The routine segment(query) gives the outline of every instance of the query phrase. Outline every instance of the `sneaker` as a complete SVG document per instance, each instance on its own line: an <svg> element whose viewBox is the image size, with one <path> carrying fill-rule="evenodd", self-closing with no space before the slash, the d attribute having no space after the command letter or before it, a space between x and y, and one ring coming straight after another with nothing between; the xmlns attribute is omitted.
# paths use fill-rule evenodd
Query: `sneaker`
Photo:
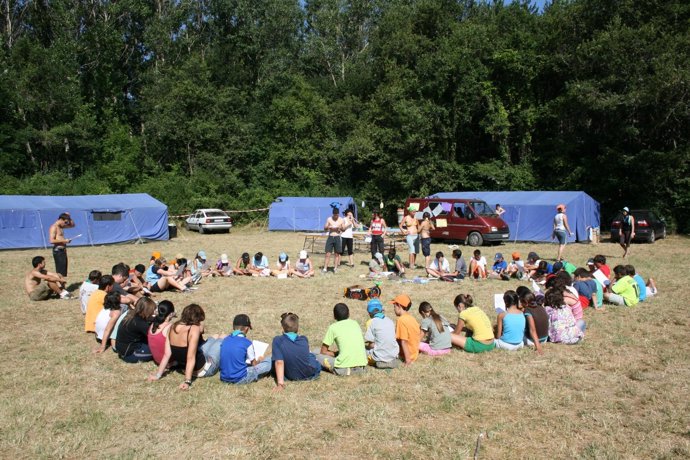
<svg viewBox="0 0 690 460"><path fill-rule="evenodd" d="M60 299L63 299L68 300L72 298L71 294L66 290L63 290L60 295Z"/></svg>
<svg viewBox="0 0 690 460"><path fill-rule="evenodd" d="M322 273L327 273L328 271L327 267L325 267L322 269Z"/></svg>
<svg viewBox="0 0 690 460"><path fill-rule="evenodd" d="M337 269L338 271L337 267L334 267L333 272L334 274L337 273Z"/></svg>

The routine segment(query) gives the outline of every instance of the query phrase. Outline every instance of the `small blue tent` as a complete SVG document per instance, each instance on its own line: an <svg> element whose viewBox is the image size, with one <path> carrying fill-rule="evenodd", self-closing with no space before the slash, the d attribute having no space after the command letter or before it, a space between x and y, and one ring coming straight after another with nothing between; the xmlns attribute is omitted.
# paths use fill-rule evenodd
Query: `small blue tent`
<svg viewBox="0 0 690 460"><path fill-rule="evenodd" d="M269 231L284 230L293 231L322 231L327 218L332 215L332 206L338 207L342 214L346 209L351 208L357 219L357 207L352 197L279 197L270 205L269 214Z"/></svg>
<svg viewBox="0 0 690 460"><path fill-rule="evenodd" d="M521 241L552 242L553 219L558 204L565 204L568 221L574 236L568 238L569 242L590 240L590 229L600 227L600 204L583 191L502 191L500 192L445 192L431 195L435 198L478 198L484 200L493 208L499 203L506 211L501 217L509 225L511 241Z"/></svg>
<svg viewBox="0 0 690 460"><path fill-rule="evenodd" d="M115 195L72 196L34 196L4 195L0 196L0 249L50 247L48 230L62 212L69 212L76 226L65 230L65 237L70 238L82 235L70 242L70 246L77 246L116 243L138 240L169 240L167 206L147 194L121 194Z"/></svg>

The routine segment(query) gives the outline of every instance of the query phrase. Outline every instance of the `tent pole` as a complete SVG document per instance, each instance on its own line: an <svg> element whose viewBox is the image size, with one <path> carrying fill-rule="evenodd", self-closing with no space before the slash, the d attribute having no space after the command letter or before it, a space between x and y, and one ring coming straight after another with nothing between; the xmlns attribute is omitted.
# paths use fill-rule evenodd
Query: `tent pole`
<svg viewBox="0 0 690 460"><path fill-rule="evenodd" d="M46 241L44 228L42 220L40 211L37 211L38 216L41 229L41 234L43 242L44 248L45 249L47 249L47 243Z"/></svg>
<svg viewBox="0 0 690 460"><path fill-rule="evenodd" d="M517 222L516 226L519 228L520 217L521 213L521 210L522 209L518 208L518 215ZM517 241L518 232L516 228L515 234L514 245Z"/></svg>
<svg viewBox="0 0 690 460"><path fill-rule="evenodd" d="M87 226L87 234L89 239L89 243L93 248L94 244L93 237L92 233L91 222L89 222L89 215L88 211L84 211L86 224Z"/></svg>
<svg viewBox="0 0 690 460"><path fill-rule="evenodd" d="M140 234L135 222L132 217L131 214L131 210L127 210L124 212L127 212L130 219L131 220L137 235L139 244L140 243L143 242L143 241ZM167 226L167 221L166 224Z"/></svg>

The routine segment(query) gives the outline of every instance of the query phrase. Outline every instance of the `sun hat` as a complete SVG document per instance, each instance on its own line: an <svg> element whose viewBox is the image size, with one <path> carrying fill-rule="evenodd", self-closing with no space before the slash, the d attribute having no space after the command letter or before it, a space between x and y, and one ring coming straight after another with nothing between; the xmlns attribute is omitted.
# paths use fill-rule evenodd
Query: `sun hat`
<svg viewBox="0 0 690 460"><path fill-rule="evenodd" d="M221 261L223 264L228 263L228 258L227 254L223 253L221 256Z"/></svg>
<svg viewBox="0 0 690 460"><path fill-rule="evenodd" d="M299 253L299 258L301 259L305 259L309 256L308 255L306 250L301 250Z"/></svg>
<svg viewBox="0 0 690 460"><path fill-rule="evenodd" d="M383 306L379 299L373 299L368 302L367 306L367 310L369 314L373 314L378 313L383 311Z"/></svg>
<svg viewBox="0 0 690 460"><path fill-rule="evenodd" d="M245 314L239 314L234 317L233 322L233 328L237 326L246 327L252 328L251 322L249 317Z"/></svg>
<svg viewBox="0 0 690 460"><path fill-rule="evenodd" d="M400 294L388 303L395 304L396 304L400 305L405 308L409 308L410 307L412 302L409 296L405 294Z"/></svg>

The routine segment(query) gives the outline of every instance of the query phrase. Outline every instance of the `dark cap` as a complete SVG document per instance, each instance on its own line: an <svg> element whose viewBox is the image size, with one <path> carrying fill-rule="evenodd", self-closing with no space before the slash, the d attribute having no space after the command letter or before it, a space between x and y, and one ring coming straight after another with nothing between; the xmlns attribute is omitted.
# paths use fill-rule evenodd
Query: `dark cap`
<svg viewBox="0 0 690 460"><path fill-rule="evenodd" d="M528 256L528 260L535 260L539 259L539 256L535 253L537 252L529 252Z"/></svg>
<svg viewBox="0 0 690 460"><path fill-rule="evenodd" d="M248 327L252 330L252 327L250 319L247 314L239 314L234 317L233 324L233 328L239 326L244 327Z"/></svg>

